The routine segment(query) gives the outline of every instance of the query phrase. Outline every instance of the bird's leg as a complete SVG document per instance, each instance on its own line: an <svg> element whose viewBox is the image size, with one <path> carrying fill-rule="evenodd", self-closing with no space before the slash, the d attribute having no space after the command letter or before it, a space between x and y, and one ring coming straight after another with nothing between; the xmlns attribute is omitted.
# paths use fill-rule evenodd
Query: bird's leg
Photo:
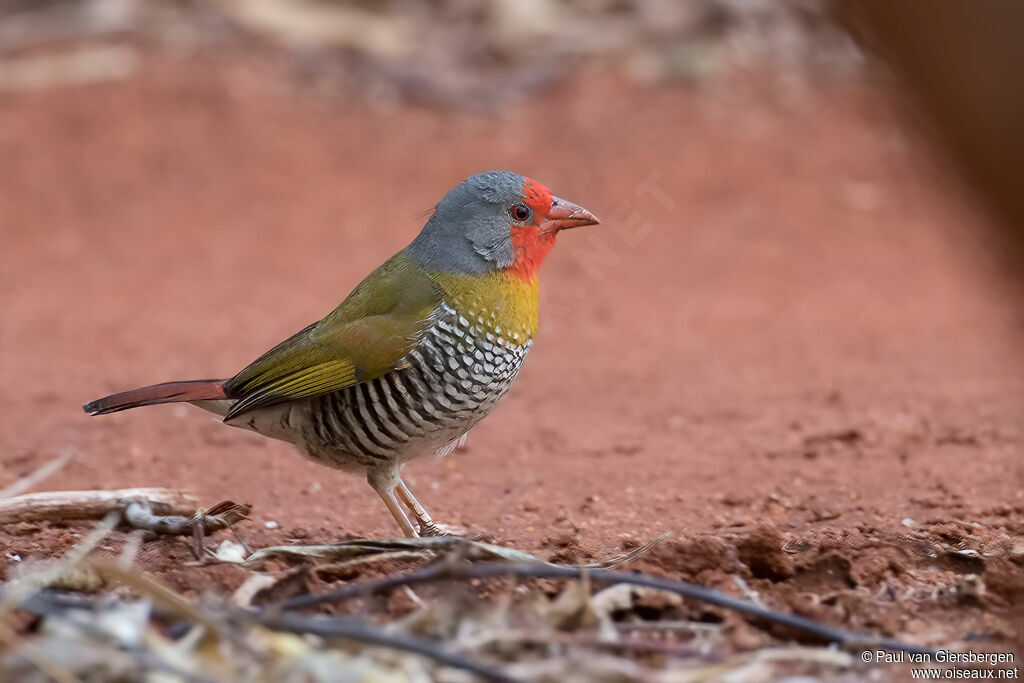
<svg viewBox="0 0 1024 683"><path fill-rule="evenodd" d="M414 539L419 535L396 499L395 493L396 483L392 477L380 477L370 473L367 477L368 482L384 503L406 536ZM404 487L399 478L397 485Z"/></svg>
<svg viewBox="0 0 1024 683"><path fill-rule="evenodd" d="M436 524L433 521L425 509L415 498L408 487L400 477L396 485L396 491L398 496L413 513L419 525L419 535L426 536L441 536L446 535L446 532Z"/></svg>

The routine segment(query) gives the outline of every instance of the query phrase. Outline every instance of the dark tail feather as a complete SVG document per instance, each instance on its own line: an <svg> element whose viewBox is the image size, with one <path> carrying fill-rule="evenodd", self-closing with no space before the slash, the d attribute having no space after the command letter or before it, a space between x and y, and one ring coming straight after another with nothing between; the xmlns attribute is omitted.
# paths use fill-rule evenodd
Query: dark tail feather
<svg viewBox="0 0 1024 683"><path fill-rule="evenodd" d="M227 398L222 386L226 380L220 379L171 382L136 389L111 395L91 402L83 406L84 412L94 415L103 415L141 406L179 402L187 402L199 400Z"/></svg>

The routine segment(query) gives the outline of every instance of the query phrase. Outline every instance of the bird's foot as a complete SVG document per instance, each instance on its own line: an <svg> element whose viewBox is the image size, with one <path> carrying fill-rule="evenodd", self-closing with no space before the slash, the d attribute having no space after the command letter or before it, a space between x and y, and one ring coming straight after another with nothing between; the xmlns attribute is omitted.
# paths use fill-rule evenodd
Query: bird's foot
<svg viewBox="0 0 1024 683"><path fill-rule="evenodd" d="M418 523L418 535L422 537L437 537L444 536L465 537L468 535L466 530L458 526L443 524L430 520Z"/></svg>

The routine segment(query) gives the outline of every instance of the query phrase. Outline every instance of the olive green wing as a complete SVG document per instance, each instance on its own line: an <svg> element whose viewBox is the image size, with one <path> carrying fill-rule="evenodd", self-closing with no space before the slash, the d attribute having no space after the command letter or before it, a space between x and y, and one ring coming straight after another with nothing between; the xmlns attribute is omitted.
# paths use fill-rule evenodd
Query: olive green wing
<svg viewBox="0 0 1024 683"><path fill-rule="evenodd" d="M407 365L405 359L430 327L441 304L441 292L423 269L401 252L368 276L332 313L273 348L224 384L224 389L228 397L239 399L223 419L228 421L248 411L288 401L330 393L377 377Z"/></svg>

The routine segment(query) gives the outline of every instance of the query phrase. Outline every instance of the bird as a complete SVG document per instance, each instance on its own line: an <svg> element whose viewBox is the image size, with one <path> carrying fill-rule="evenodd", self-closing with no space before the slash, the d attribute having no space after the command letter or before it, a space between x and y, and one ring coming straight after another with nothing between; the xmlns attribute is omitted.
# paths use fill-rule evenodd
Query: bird
<svg viewBox="0 0 1024 683"><path fill-rule="evenodd" d="M219 415L225 424L293 444L303 455L323 465L364 476L407 537L443 535L446 529L434 521L401 478L406 462L433 452L442 458L465 440L466 434L495 408L513 385L532 346L538 326L539 270L561 230L599 224L598 218L588 210L555 196L537 181L510 171L493 170L469 176L446 193L414 239L360 282L333 312L278 344L230 378L168 382L117 393L83 405L89 415L104 415L141 406L185 402Z"/></svg>

